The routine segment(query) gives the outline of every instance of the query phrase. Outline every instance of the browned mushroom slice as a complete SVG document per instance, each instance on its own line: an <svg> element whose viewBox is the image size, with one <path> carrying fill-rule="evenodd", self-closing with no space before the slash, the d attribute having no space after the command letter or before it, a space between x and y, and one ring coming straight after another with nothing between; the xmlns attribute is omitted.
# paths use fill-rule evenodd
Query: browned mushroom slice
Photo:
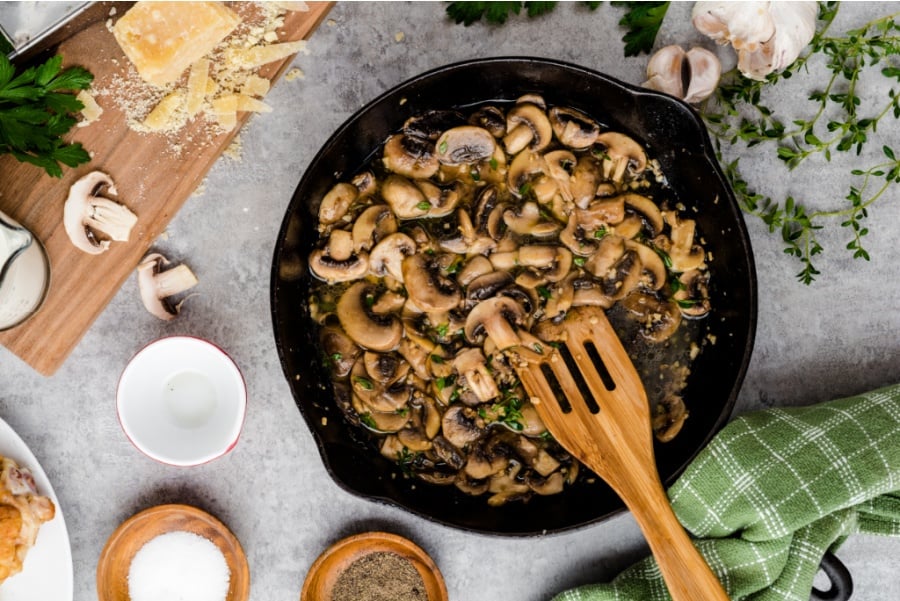
<svg viewBox="0 0 900 601"><path fill-rule="evenodd" d="M548 145L552 139L552 128L549 120L543 109L539 106L530 102L519 102L507 113L507 133L503 140L507 153L515 155L528 146L535 151L540 151Z"/></svg>
<svg viewBox="0 0 900 601"><path fill-rule="evenodd" d="M557 494L563 491L565 483L565 476L560 472L554 472L544 477L534 473L529 473L525 480L528 487L537 494L542 495L552 495Z"/></svg>
<svg viewBox="0 0 900 601"><path fill-rule="evenodd" d="M488 491L489 484L489 480L477 480L469 477L463 472L459 472L454 483L459 490L467 494L474 496L482 495Z"/></svg>
<svg viewBox="0 0 900 601"><path fill-rule="evenodd" d="M388 139L384 146L383 155L383 162L386 169L412 179L426 179L434 175L438 171L439 163L434 153L434 144L426 139L411 135L395 134Z"/></svg>
<svg viewBox="0 0 900 601"><path fill-rule="evenodd" d="M489 336L500 351L520 344L520 339L516 331L516 326L524 322L525 316L522 306L510 298L498 296L485 300L474 307L470 312L467 318L464 331L467 340L471 343L478 344L483 334Z"/></svg>
<svg viewBox="0 0 900 601"><path fill-rule="evenodd" d="M688 416L688 412L682 398L678 395L670 395L661 401L655 409L652 421L653 430L656 438L662 442L669 442L680 432Z"/></svg>
<svg viewBox="0 0 900 601"><path fill-rule="evenodd" d="M450 129L441 134L436 144L438 162L449 165L473 164L488 160L492 157L497 147L495 139L488 130L479 127L468 125Z"/></svg>
<svg viewBox="0 0 900 601"><path fill-rule="evenodd" d="M521 236L531 236L537 238L551 238L560 232L562 226L553 219L545 218L538 204L534 202L527 202L515 209L506 209L503 214L503 218L509 230Z"/></svg>
<svg viewBox="0 0 900 601"><path fill-rule="evenodd" d="M309 266L312 273L322 280L330 283L357 280L365 275L368 270L368 255L364 253L355 254L344 260L339 260L327 254L324 249L317 249L311 253Z"/></svg>
<svg viewBox="0 0 900 601"><path fill-rule="evenodd" d="M469 123L483 128L487 130L496 138L502 138L506 133L506 120L502 111L498 108L494 106L486 106L479 109L472 114L469 119Z"/></svg>
<svg viewBox="0 0 900 601"><path fill-rule="evenodd" d="M434 256L419 254L404 258L402 265L403 281L405 282L409 298L424 311L447 311L456 307L462 301L462 295L459 287L454 280L444 274L437 263Z"/></svg>
<svg viewBox="0 0 900 601"><path fill-rule="evenodd" d="M444 413L442 419L442 434L451 444L460 449L465 449L467 445L481 438L485 433L485 422L475 409L458 404L453 404Z"/></svg>
<svg viewBox="0 0 900 601"><path fill-rule="evenodd" d="M339 327L325 327L320 331L319 338L325 356L326 362L330 369L333 378L340 379L347 376L362 351Z"/></svg>
<svg viewBox="0 0 900 601"><path fill-rule="evenodd" d="M356 186L346 183L337 183L324 197L320 205L318 213L319 223L323 225L328 225L333 224L341 220L346 214L350 207L357 198L359 194L359 190Z"/></svg>
<svg viewBox="0 0 900 601"><path fill-rule="evenodd" d="M500 391L486 364L486 358L480 348L465 348L457 354L453 361L453 367L460 376L459 382L473 391L480 402L487 402L499 396Z"/></svg>
<svg viewBox="0 0 900 601"><path fill-rule="evenodd" d="M400 341L403 333L403 327L399 319L395 315L385 314L376 314L370 310L375 298L377 290L375 286L364 281L359 281L352 284L341 296L337 303L336 312L340 323L343 329L351 339L364 348L377 351L388 351L394 349Z"/></svg>
<svg viewBox="0 0 900 601"><path fill-rule="evenodd" d="M601 169L600 165L594 157L587 155L579 157L572 174L572 181L570 185L572 200L578 208L585 208L595 198L597 189L601 179Z"/></svg>
<svg viewBox="0 0 900 601"><path fill-rule="evenodd" d="M709 272L695 269L685 272L679 276L679 288L673 296L683 315L688 318L698 318L706 316L711 310L708 287Z"/></svg>
<svg viewBox="0 0 900 601"><path fill-rule="evenodd" d="M617 132L605 132L598 136L597 143L604 148L604 156L602 161L604 177L615 182L622 182L627 171L633 176L640 175L645 169L647 165L647 157L641 145L627 135Z"/></svg>
<svg viewBox="0 0 900 601"><path fill-rule="evenodd" d="M662 299L654 295L641 292L633 292L622 300L622 304L638 321L642 325L641 333L653 342L661 342L669 338L677 329L681 322L681 313L676 303Z"/></svg>
<svg viewBox="0 0 900 601"><path fill-rule="evenodd" d="M433 451L436 457L452 469L457 470L461 470L466 462L466 457L464 453L445 438L439 435L433 439Z"/></svg>
<svg viewBox="0 0 900 601"><path fill-rule="evenodd" d="M503 471L493 475L490 479L488 490L492 495L487 501L490 506L499 506L513 500L523 499L527 498L531 491L527 485L519 480L518 476L522 468L522 464L516 461L510 461L508 466Z"/></svg>
<svg viewBox="0 0 900 601"><path fill-rule="evenodd" d="M549 121L556 137L564 145L577 150L582 150L588 148L596 142L600 132L599 124L584 113L568 107L553 107L548 111Z"/></svg>
<svg viewBox="0 0 900 601"><path fill-rule="evenodd" d="M449 129L466 124L466 119L464 115L458 111L452 110L429 110L409 118L404 122L403 129L404 133L429 140L437 140L442 133Z"/></svg>
<svg viewBox="0 0 900 601"><path fill-rule="evenodd" d="M648 246L631 240L625 240L625 245L627 249L634 250L640 258L643 270L642 279L642 284L652 290L659 290L666 283L667 277L667 272L664 261L656 251Z"/></svg>

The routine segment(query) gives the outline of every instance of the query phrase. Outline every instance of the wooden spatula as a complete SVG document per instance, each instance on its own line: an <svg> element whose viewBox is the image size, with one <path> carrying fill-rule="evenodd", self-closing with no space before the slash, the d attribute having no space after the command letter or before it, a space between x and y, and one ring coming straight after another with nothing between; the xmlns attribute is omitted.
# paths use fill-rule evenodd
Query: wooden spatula
<svg viewBox="0 0 900 601"><path fill-rule="evenodd" d="M546 340L558 340L570 356L550 344L542 345L539 353L521 345L510 350L517 355L516 370L538 413L549 431L562 447L602 478L614 489L635 517L656 559L674 601L728 600L728 596L677 520L658 476L654 458L649 405L644 388L637 372L601 308L579 307L570 311L564 321L538 332ZM558 397L548 377L555 378L565 398ZM576 381L573 371L579 371L587 389Z"/></svg>

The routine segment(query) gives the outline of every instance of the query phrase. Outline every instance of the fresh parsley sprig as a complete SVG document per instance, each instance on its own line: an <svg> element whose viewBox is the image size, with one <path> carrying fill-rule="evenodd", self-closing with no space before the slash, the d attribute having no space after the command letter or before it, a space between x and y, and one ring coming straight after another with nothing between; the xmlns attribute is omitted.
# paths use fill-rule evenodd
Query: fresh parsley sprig
<svg viewBox="0 0 900 601"><path fill-rule="evenodd" d="M476 1L460 1L458 2L449 2L446 11L447 15L457 23L469 26L484 19L487 23L494 25L503 25L511 15L519 15L523 8L529 18L539 17L556 9L557 1L490 1L486 2ZM583 2L589 9L594 10L601 4L596 1Z"/></svg>
<svg viewBox="0 0 900 601"><path fill-rule="evenodd" d="M625 56L637 56L642 53L650 53L654 45L656 37L669 7L670 2L650 1L643 2L627 1L613 1L610 5L627 8L626 12L618 24L629 29L622 39L625 44L624 52Z"/></svg>
<svg viewBox="0 0 900 601"><path fill-rule="evenodd" d="M75 124L76 120L71 114L82 109L83 105L70 91L86 89L94 78L88 71L80 67L61 68L62 56L54 56L41 65L29 67L17 75L15 68L4 54L0 54L0 154L12 154L17 160L41 167L51 176L62 177L60 163L72 167L89 161L90 157L80 143L66 144L62 138Z"/></svg>
<svg viewBox="0 0 900 601"><path fill-rule="evenodd" d="M900 69L890 63L890 59L900 56L900 27L894 14L879 18L839 36L829 36L828 32L839 10L838 2L822 2L818 16L820 25L806 53L784 71L771 74L763 82L746 79L733 72L725 74L714 98L703 107L703 116L721 151L723 145L770 146L790 171L814 156L820 156L830 163L842 153L852 153L869 162L869 167L850 170L851 180L841 206L828 210L808 211L803 200L789 196L780 202L757 192L741 174L738 158L725 165L725 172L744 211L763 220L771 232L779 232L785 245L784 252L799 259L803 267L796 277L805 284L811 284L820 273L813 259L824 250L817 235L829 220L835 220L851 234L846 247L855 259L870 260L863 241L869 230L864 224L870 206L883 197L893 184L900 183L900 163L892 146L885 145L874 151L869 148L870 136L890 117L900 120L900 93L892 88L881 105L868 115L861 114L860 82L867 71L874 70L887 79L900 82ZM824 67L829 73L821 86L807 96L813 107L811 117L785 120L765 102L765 92L784 80L811 73L810 59L817 54L824 56Z"/></svg>

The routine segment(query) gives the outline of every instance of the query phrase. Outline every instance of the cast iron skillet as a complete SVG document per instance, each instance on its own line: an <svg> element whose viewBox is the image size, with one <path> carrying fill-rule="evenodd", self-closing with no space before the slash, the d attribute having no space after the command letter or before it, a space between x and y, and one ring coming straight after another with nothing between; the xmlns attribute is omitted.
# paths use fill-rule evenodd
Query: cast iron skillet
<svg viewBox="0 0 900 601"><path fill-rule="evenodd" d="M561 494L490 508L483 497L470 497L451 487L441 487L402 477L395 465L354 439L355 434L332 401L332 389L321 362L307 304L310 279L306 259L317 238L316 224L319 201L336 182L350 180L379 146L411 116L429 109L464 107L490 100L511 102L524 93L540 93L550 105L572 106L639 140L658 161L678 197L696 219L710 253L712 314L708 318L709 334L716 340L695 361L684 395L691 415L681 433L670 443L656 446L656 456L662 480L669 485L729 417L751 355L756 321L756 280L749 239L738 207L716 161L704 125L690 106L663 94L627 85L597 72L571 64L536 58L495 58L451 64L415 77L378 97L344 123L317 154L303 176L288 207L275 249L271 285L272 314L276 341L283 369L299 408L313 434L329 474L342 488L364 497L397 505L421 516L451 526L485 533L522 535L558 532L603 520L625 508L615 494L602 483L579 483Z"/></svg>

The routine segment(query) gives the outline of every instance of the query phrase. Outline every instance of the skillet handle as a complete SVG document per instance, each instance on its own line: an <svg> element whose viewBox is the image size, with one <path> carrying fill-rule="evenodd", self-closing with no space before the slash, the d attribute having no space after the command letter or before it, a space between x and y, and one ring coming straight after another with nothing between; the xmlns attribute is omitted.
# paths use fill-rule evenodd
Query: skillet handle
<svg viewBox="0 0 900 601"><path fill-rule="evenodd" d="M811 601L846 601L850 599L853 591L853 584L851 575L847 567L831 552L826 552L820 564L820 569L824 572L831 582L831 586L829 590L825 591L813 588L811 592Z"/></svg>

